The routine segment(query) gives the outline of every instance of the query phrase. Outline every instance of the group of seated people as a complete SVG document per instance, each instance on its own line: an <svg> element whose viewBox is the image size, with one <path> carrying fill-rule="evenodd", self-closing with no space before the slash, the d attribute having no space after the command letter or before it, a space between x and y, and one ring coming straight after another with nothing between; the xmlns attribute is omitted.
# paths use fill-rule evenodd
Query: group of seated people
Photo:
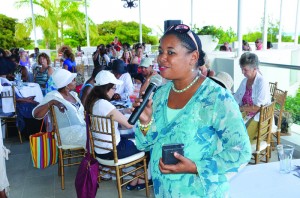
<svg viewBox="0 0 300 198"><path fill-rule="evenodd" d="M127 128L134 128L127 122L127 118L109 101L114 100L128 100L130 95L134 92L134 83L142 84L141 93L146 89L153 75L157 75L160 73L154 70L155 61L143 55L143 44L138 44L133 47L134 56L128 45L123 45L116 39L109 45L99 45L93 55L95 67L91 77L85 83L81 89L79 95L74 91L76 87L76 65L73 53L67 49L63 52L64 61L62 69L55 70L50 67L50 57L45 53L39 53L36 57L38 64L42 66L35 70L34 77L34 82L38 83L41 87L45 96L39 104L32 102L32 98L24 98L29 103L35 104L32 108L32 117L39 120L44 118L49 112L50 106L55 106L56 113L62 144L75 145L80 146L84 148L86 144L86 124L84 118L84 111L91 114L102 116L114 115L115 123L118 157L124 158L139 152L133 141L121 137L118 127L119 124ZM254 115L253 123L249 124L248 128L249 137L252 143L255 137L259 115L257 113L261 105L267 104L271 102L269 88L260 71L258 57L253 53L246 52L241 57L239 62L242 72L245 77L234 95L235 100L239 105L241 111L245 111L247 115ZM231 76L225 72L220 72L217 74L211 69L207 55L203 52L202 56L206 57L203 64L199 68L199 73L211 79L226 89L232 90L233 82ZM13 55L7 56L5 51L0 48L0 72L2 67L2 62L10 62L13 68L18 68L19 58ZM143 181L137 180L126 185L126 190L140 189L144 189L145 185ZM105 159L113 159L113 153L99 149L95 149L96 156ZM6 78L13 77L9 70L5 68L4 74L0 77ZM225 42L226 51L231 51L231 48ZM50 85L51 90L47 90L49 78L51 81ZM118 56L116 52L122 52L122 56ZM106 144L99 146L108 147L112 147Z"/></svg>

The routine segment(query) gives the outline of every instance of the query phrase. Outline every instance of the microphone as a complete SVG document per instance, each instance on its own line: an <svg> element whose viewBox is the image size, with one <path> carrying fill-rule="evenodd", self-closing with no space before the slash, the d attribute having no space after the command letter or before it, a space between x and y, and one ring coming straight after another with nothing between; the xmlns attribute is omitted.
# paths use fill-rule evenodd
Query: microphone
<svg viewBox="0 0 300 198"><path fill-rule="evenodd" d="M147 104L150 97L157 89L162 83L162 77L159 75L155 75L151 77L150 82L150 83L147 88L144 95L142 97L143 101L141 102L140 106L136 107L131 115L128 120L128 123L132 125L134 125L141 114L145 108Z"/></svg>

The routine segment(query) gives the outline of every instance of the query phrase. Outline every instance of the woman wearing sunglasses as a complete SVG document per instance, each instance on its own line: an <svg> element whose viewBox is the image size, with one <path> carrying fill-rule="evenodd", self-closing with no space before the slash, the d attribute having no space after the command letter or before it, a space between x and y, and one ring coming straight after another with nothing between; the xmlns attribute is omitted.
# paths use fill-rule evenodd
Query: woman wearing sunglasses
<svg viewBox="0 0 300 198"><path fill-rule="evenodd" d="M136 138L136 144L139 150L150 150L151 173L154 187L154 193L156 197L224 197L228 189L228 182L226 174L230 172L237 172L238 168L249 161L251 156L250 144L239 108L230 92L199 73L198 66L204 64L201 41L188 26L181 24L169 28L162 37L160 41L158 60L159 67L162 77L171 80L158 89L139 118L138 126L135 131ZM184 155L174 152L174 157L179 161L174 165L164 164L162 158L162 146L166 144L178 144L184 144ZM142 99L136 99L134 106L139 106Z"/></svg>

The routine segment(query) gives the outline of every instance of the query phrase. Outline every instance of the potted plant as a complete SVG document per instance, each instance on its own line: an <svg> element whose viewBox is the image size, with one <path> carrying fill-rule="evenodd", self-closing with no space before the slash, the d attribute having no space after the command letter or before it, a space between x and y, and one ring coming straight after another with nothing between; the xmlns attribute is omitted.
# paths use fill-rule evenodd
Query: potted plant
<svg viewBox="0 0 300 198"><path fill-rule="evenodd" d="M218 28L212 25L208 26L205 26L201 28L196 28L198 27L193 28L194 32L198 35L201 41L203 51L207 52L211 52L212 51L217 47L219 39L223 36L225 32L224 31L221 27Z"/></svg>

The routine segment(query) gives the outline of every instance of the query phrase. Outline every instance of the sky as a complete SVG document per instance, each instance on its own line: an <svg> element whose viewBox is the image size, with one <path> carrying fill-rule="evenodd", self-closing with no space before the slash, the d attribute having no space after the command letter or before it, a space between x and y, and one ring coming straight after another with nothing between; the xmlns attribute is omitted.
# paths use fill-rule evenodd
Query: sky
<svg viewBox="0 0 300 198"><path fill-rule="evenodd" d="M198 27L209 25L221 26L226 30L231 26L235 32L237 29L237 16L238 0L140 0L141 5L141 22L152 29L155 36L157 33L161 34L164 28L164 20L181 20L186 24L191 25L191 2L193 2L193 23ZM119 20L126 21L135 21L139 23L139 7L130 9L123 7L124 1L118 0L86 0L89 5L87 11L89 16L97 25L105 21ZM264 0L243 0L242 14L243 16L243 25L242 32L246 33L250 31L259 31L262 17L264 16ZM297 0L283 0L282 21L283 32L293 33L295 28ZM30 6L17 9L14 4L17 0L0 0L0 13L10 17L17 18L21 22L26 18L31 17L31 10ZM267 0L268 4L268 15L274 22L279 21L280 13L280 4L281 0ZM34 12L41 13L41 11L34 5ZM38 30L37 35L38 38L42 38L41 34ZM82 8L82 12L84 12L84 8Z"/></svg>

